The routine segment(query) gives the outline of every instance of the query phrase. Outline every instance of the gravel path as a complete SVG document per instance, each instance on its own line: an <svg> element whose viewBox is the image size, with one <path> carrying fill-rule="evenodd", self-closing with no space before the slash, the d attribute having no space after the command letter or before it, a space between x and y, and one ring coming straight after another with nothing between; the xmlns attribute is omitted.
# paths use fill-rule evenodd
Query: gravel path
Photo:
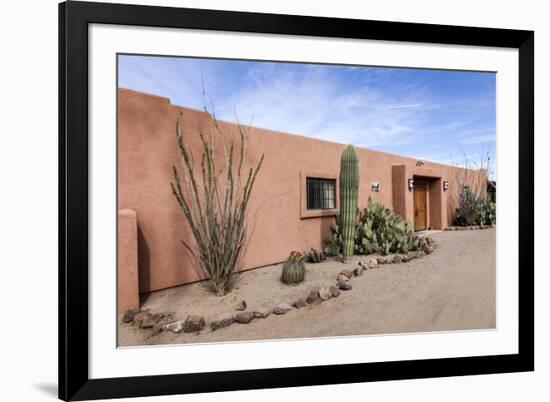
<svg viewBox="0 0 550 402"><path fill-rule="evenodd" d="M202 314L207 322L207 327L198 334L175 334L167 332L151 337L151 330L141 330L128 324L119 324L119 346L174 343L209 342L327 336L496 328L496 229L473 231L441 232L432 235L438 246L433 254L405 263L379 266L351 280L353 289L318 305L301 308L280 316L271 315L265 319L256 319L245 325L236 323L228 327L212 332L209 327L209 321L234 312L235 305L241 300L246 300L250 311L284 302L291 303L299 298L306 298L311 287L335 285L336 274L347 265L331 260L318 264L307 264L306 281L298 286L283 285L280 281L281 264L242 273L234 291L221 298L211 295L202 282L151 293L141 307L152 312L173 312L176 319L184 319L189 314ZM367 261L370 257L355 257L350 267L356 267L358 261Z"/></svg>

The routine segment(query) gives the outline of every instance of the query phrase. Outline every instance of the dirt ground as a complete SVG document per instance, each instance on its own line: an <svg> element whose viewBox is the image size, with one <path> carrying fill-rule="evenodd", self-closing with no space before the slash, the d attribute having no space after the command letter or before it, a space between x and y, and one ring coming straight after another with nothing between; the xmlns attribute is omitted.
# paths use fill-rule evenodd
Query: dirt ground
<svg viewBox="0 0 550 402"><path fill-rule="evenodd" d="M249 311L267 307L272 308L283 301L290 304L299 298L306 298L312 287L334 285L336 276L346 265L331 259L319 264L307 264L305 282L291 287L280 282L281 264L243 272L233 290L223 297L216 297L207 288L204 282L186 285L149 294L141 307L153 313L174 312L174 320L184 320L188 314L202 314L207 322L204 330L197 334L163 332L151 337L151 331L120 323L118 327L118 345L125 346L156 344L220 342L267 339L373 334L496 328L496 230L456 231L439 232L432 235L438 246L434 253L407 263L382 265L350 280L353 289L318 305L311 305L277 316L272 314L264 319L255 319L248 324L235 324L213 332L209 326L210 321L235 312L235 306L239 301L246 300ZM368 261L372 256L356 256L349 267L356 267L358 261Z"/></svg>

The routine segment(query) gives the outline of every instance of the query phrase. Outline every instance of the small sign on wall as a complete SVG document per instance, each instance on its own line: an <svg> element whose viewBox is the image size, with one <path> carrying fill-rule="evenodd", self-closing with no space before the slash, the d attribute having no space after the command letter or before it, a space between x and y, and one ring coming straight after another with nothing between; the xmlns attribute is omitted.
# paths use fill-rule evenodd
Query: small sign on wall
<svg viewBox="0 0 550 402"><path fill-rule="evenodd" d="M371 185L371 191L374 192L379 192L380 188L380 184L377 182L372 182Z"/></svg>

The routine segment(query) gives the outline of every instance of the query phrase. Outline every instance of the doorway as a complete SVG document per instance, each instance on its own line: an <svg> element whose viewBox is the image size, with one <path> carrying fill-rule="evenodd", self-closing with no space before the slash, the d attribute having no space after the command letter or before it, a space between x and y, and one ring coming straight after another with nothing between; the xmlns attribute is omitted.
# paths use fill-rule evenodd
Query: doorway
<svg viewBox="0 0 550 402"><path fill-rule="evenodd" d="M428 185L427 181L415 178L414 183L414 231L427 230L427 205Z"/></svg>

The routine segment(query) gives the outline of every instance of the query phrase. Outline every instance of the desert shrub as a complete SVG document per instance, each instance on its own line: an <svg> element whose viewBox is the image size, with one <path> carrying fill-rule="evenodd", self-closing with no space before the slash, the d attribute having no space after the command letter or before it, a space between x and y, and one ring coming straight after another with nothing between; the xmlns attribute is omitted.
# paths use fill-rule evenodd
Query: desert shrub
<svg viewBox="0 0 550 402"><path fill-rule="evenodd" d="M481 204L480 215L480 225L492 225L496 223L496 205L488 196L483 199Z"/></svg>
<svg viewBox="0 0 550 402"><path fill-rule="evenodd" d="M496 205L486 194L485 196L472 191L469 187L465 186L459 195L458 204L455 213L454 224L458 226L487 225L491 225L496 223Z"/></svg>
<svg viewBox="0 0 550 402"><path fill-rule="evenodd" d="M304 255L296 251L292 251L283 266L281 280L285 283L289 284L302 282L304 280L305 274Z"/></svg>
<svg viewBox="0 0 550 402"><path fill-rule="evenodd" d="M476 155L467 153L459 146L463 158L456 163L452 160L451 165L461 166L448 178L452 181L449 186L449 198L451 202L456 202L456 207L453 216L453 224L457 226L488 225L495 222L495 206L487 197L488 186L493 175L494 171L493 167L494 161L492 157L491 147L487 147L482 144L480 152ZM492 186L496 192L496 186Z"/></svg>
<svg viewBox="0 0 550 402"><path fill-rule="evenodd" d="M406 253L410 251L422 250L426 246L425 241L417 236L412 229L411 224L393 211L380 203L374 202L369 197L368 206L364 210L357 225L355 247L356 254L369 254L378 252L384 255L391 253Z"/></svg>
<svg viewBox="0 0 550 402"><path fill-rule="evenodd" d="M479 224L482 204L482 198L469 188L471 187L464 186L459 195L458 206L455 213L455 224L459 226L469 226Z"/></svg>
<svg viewBox="0 0 550 402"><path fill-rule="evenodd" d="M233 140L227 150L225 136L213 115L209 114L209 130L206 134L201 131L202 153L199 167L195 166L193 158L184 141L179 122L176 126L177 145L181 156L181 170L184 176L181 181L177 167L173 166L173 180L170 184L173 194L182 210L195 242L196 248L182 241L187 250L195 257L201 270L209 276L214 293L221 296L229 289L232 277L238 263L247 238L247 207L256 177L261 167L264 158L263 154L255 167L243 172L243 162L245 158L245 129L239 125L240 141L237 157ZM225 154L224 163L221 170L215 159L215 145L222 146ZM233 161L238 158L236 166Z"/></svg>

